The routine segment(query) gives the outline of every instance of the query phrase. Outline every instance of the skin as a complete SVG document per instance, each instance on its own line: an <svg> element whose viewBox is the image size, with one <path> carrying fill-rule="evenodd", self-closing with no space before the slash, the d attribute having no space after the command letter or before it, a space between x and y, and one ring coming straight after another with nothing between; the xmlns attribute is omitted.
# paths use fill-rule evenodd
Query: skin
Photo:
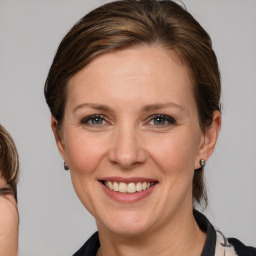
<svg viewBox="0 0 256 256"><path fill-rule="evenodd" d="M205 235L199 228L194 219L192 211L192 182L194 170L200 167L199 162L201 158L207 160L213 151L219 132L221 121L220 113L215 111L212 126L203 134L200 128L196 106L192 91L192 81L186 66L182 65L174 53L155 46L150 47L143 46L104 54L96 58L83 69L72 77L68 84L68 92L63 123L61 131L57 131L57 122L52 116L52 127L60 153L70 168L72 180L76 193L83 204L95 218L98 227L101 245L97 255L200 255L205 241ZM136 202L128 203L116 202L105 193L99 180L115 176L124 178L139 177L152 179L158 182L150 195ZM86 118L95 114L102 115L99 120ZM158 120L154 115L166 115Z"/></svg>
<svg viewBox="0 0 256 256"><path fill-rule="evenodd" d="M19 220L16 201L13 195L11 194L7 194L9 195L0 196L0 214L1 212L0 219L0 255L7 256L12 256L17 255L18 251L18 228ZM2 177L0 177L0 188L10 188L10 187Z"/></svg>

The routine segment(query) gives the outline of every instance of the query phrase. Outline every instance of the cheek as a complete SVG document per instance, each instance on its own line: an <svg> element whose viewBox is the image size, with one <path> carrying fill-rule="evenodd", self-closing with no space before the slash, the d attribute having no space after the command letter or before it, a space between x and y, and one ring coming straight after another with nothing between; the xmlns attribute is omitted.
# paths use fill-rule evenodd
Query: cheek
<svg viewBox="0 0 256 256"><path fill-rule="evenodd" d="M150 155L153 160L161 169L165 174L165 175L169 175L173 176L174 174L178 176L188 175L191 176L193 175L195 161L198 149L198 144L196 139L192 139L193 135L190 133L184 133L180 134L174 133L166 136L159 137L151 140L151 143L147 143L148 150Z"/></svg>
<svg viewBox="0 0 256 256"><path fill-rule="evenodd" d="M97 139L92 136L87 136L83 134L75 133L74 132L73 137L70 133L68 138L69 138L66 142L66 158L73 173L80 176L85 175L92 174L97 167L100 163L105 153L105 148L103 144L99 142L99 138Z"/></svg>
<svg viewBox="0 0 256 256"><path fill-rule="evenodd" d="M95 204L97 204L97 199L95 203L95 190L95 186L98 182L97 177L97 173L98 167L103 161L106 150L102 143L100 145L101 138L95 138L92 136L87 136L80 132L75 132L66 137L65 146L66 159L69 165L71 177L74 189L78 197L82 203L93 216L95 213Z"/></svg>

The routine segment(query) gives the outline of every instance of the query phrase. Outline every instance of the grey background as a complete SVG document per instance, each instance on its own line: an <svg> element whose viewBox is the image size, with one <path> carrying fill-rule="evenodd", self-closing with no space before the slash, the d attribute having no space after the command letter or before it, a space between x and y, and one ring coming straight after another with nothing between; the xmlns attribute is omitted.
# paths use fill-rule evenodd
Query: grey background
<svg viewBox="0 0 256 256"><path fill-rule="evenodd" d="M0 121L11 133L19 150L21 166L20 182L18 188L20 219L20 256L41 256L72 255L96 229L94 221L78 200L73 190L69 173L63 170L62 160L57 151L50 127L50 114L43 97L43 87L46 76L58 44L70 27L83 15L106 1L71 1L58 0L54 1L0 0ZM206 169L207 181L209 192L210 205L206 213L210 220L228 236L237 237L247 244L256 245L256 97L256 0L184 0L187 8L211 35L214 48L218 57L223 80L223 126L214 155L208 163Z"/></svg>

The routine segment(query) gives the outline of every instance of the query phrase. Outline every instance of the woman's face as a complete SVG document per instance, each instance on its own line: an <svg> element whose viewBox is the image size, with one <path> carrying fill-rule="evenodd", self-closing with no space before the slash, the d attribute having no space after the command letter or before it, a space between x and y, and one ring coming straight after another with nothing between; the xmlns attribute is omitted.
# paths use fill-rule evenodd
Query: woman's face
<svg viewBox="0 0 256 256"><path fill-rule="evenodd" d="M175 219L184 217L192 208L192 182L194 170L200 167L199 162L200 158L204 158L204 136L200 130L196 106L192 91L192 82L186 67L181 64L175 54L158 47L147 47L143 46L104 54L96 58L87 66L71 78L68 84L68 92L60 141L57 136L58 147L64 159L70 168L73 185L80 200L96 219L99 229L103 228L116 233L137 234L156 229L163 225L168 225ZM53 127L56 135L56 124L53 118Z"/></svg>

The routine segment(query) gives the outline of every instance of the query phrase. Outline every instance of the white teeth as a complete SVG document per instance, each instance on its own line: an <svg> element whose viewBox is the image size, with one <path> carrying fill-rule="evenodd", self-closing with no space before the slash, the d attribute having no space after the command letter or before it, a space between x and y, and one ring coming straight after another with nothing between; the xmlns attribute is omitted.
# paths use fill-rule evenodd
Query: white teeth
<svg viewBox="0 0 256 256"><path fill-rule="evenodd" d="M132 193L139 192L143 190L145 190L149 188L155 184L152 182L138 182L136 183L132 182L127 184L122 182L118 183L120 182L113 181L115 182L109 181L107 181L103 183L111 190L116 191L114 192L127 193Z"/></svg>
<svg viewBox="0 0 256 256"><path fill-rule="evenodd" d="M114 182L113 185L113 189L111 189L117 192L119 191L119 186L117 182Z"/></svg>
<svg viewBox="0 0 256 256"><path fill-rule="evenodd" d="M140 182L136 184L136 191L140 192L141 190L142 192L142 186L141 182Z"/></svg>
<svg viewBox="0 0 256 256"><path fill-rule="evenodd" d="M111 182L109 181L107 181L106 184L106 186L112 190L113 190L113 186Z"/></svg>
<svg viewBox="0 0 256 256"><path fill-rule="evenodd" d="M142 187L143 190L146 190L147 188L147 182L143 182Z"/></svg>
<svg viewBox="0 0 256 256"><path fill-rule="evenodd" d="M127 185L124 183L120 183L119 186L119 192L124 193L126 193L127 189Z"/></svg>
<svg viewBox="0 0 256 256"><path fill-rule="evenodd" d="M129 183L127 187L127 192L130 193L135 193L136 192L136 188L135 183Z"/></svg>

